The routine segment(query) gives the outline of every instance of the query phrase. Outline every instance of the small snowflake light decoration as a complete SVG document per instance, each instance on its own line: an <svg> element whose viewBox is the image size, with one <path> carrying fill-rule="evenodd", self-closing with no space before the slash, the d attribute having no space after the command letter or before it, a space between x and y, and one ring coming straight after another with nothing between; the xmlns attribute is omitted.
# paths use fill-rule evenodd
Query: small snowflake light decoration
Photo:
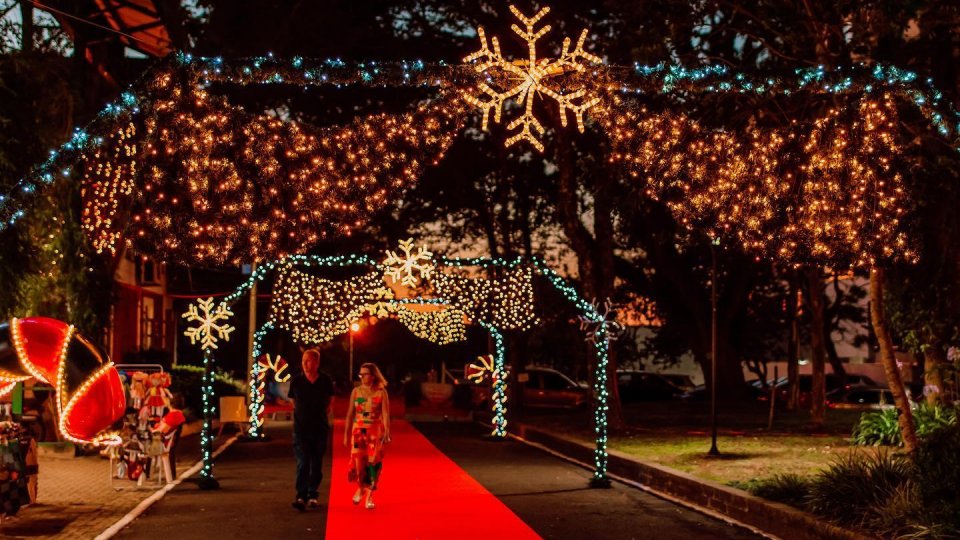
<svg viewBox="0 0 960 540"><path fill-rule="evenodd" d="M569 72L583 72L587 67L586 62L600 64L602 59L582 49L589 30L583 29L574 49L570 50L571 41L569 37L564 39L560 57L556 59L549 58L537 59L536 42L551 29L550 24L535 32L534 25L549 12L550 7L544 7L533 17L525 17L515 6L511 5L510 10L524 24L525 30L514 24L510 28L527 42L529 54L528 60L509 61L502 56L497 36L491 39L492 49L488 46L483 27L478 27L478 34L481 44L480 50L464 58L464 62L481 61L474 66L477 72L487 72L492 79L505 82L506 89L500 90L492 87L486 83L480 83L479 89L488 99L466 95L465 99L471 104L483 110L482 129L487 130L489 114L493 112L494 122L499 123L506 100L512 98L525 107L523 114L506 125L508 130L521 129L505 141L506 148L521 140L527 140L541 153L544 148L538 137L544 135L544 128L534 115L533 108L536 96L542 94L557 102L562 126L567 126L567 111L573 112L579 132L584 132L583 114L600 101L598 97L590 97L583 88L568 93L552 88L546 84L549 78Z"/></svg>
<svg viewBox="0 0 960 540"><path fill-rule="evenodd" d="M403 285L412 287L416 286L420 279L428 279L433 272L435 267L431 262L433 253L422 247L417 247L417 252L413 254L414 243L412 238L398 242L403 253L402 257L392 250L386 250L387 258L382 263L387 267L385 271L386 276L390 277L394 283L399 282ZM413 272L419 272L419 279Z"/></svg>
<svg viewBox="0 0 960 540"><path fill-rule="evenodd" d="M593 312L597 314L595 318L580 317L581 323L581 330L586 331L586 340L589 342L595 342L602 329L604 337L609 341L615 341L622 331L624 327L616 320L617 312L617 307L608 299L605 301L602 310L596 301L592 302Z"/></svg>
<svg viewBox="0 0 960 540"><path fill-rule="evenodd" d="M476 384L480 384L492 376L494 369L494 360L493 355L485 355L476 357L480 364L472 363L467 366L467 372L466 377Z"/></svg>
<svg viewBox="0 0 960 540"><path fill-rule="evenodd" d="M217 349L217 340L229 341L229 334L236 329L228 324L218 324L233 316L233 312L223 303L219 304L213 309L214 298L199 299L197 304L192 304L188 307L188 311L182 315L189 322L200 322L199 326L190 327L183 334L191 340L191 344L196 344L199 339L202 349Z"/></svg>

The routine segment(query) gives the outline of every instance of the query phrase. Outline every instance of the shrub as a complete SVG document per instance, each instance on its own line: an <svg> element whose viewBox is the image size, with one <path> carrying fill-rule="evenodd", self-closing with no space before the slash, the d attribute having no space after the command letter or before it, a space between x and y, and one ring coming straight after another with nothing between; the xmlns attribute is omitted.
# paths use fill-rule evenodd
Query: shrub
<svg viewBox="0 0 960 540"><path fill-rule="evenodd" d="M898 411L894 409L888 409L880 411L864 413L853 431L853 442L858 445L869 445L876 446L883 445L898 446L902 444L901 436L898 423ZM957 413L956 408L939 406L922 403L913 411L918 437L925 438L938 430L951 425L955 425L957 421Z"/></svg>
<svg viewBox="0 0 960 540"><path fill-rule="evenodd" d="M854 428L852 435L854 444L865 446L900 445L900 432L898 422L897 409L888 409L882 411L863 413Z"/></svg>
<svg viewBox="0 0 960 540"><path fill-rule="evenodd" d="M171 391L182 396L185 410L191 416L196 418L202 415L203 406L201 386L203 371L202 367L187 365L178 365L171 369L172 382ZM216 396L246 395L246 386L244 382L233 378L222 371L214 369L214 390Z"/></svg>
<svg viewBox="0 0 960 540"><path fill-rule="evenodd" d="M733 482L732 486L747 491L752 494L769 500L782 503L799 508L805 508L811 485L811 480L792 473L778 474L770 478L756 479L743 483Z"/></svg>
<svg viewBox="0 0 960 540"><path fill-rule="evenodd" d="M916 465L918 490L925 509L930 515L930 521L948 529L960 537L960 426L956 424L935 432L921 442L914 460Z"/></svg>
<svg viewBox="0 0 960 540"><path fill-rule="evenodd" d="M815 513L832 519L844 525L860 528L875 525L884 519L885 507L893 496L905 489L904 484L910 482L913 474L913 464L904 456L887 452L872 454L861 452L852 452L839 458L832 466L818 474L811 486L807 507Z"/></svg>

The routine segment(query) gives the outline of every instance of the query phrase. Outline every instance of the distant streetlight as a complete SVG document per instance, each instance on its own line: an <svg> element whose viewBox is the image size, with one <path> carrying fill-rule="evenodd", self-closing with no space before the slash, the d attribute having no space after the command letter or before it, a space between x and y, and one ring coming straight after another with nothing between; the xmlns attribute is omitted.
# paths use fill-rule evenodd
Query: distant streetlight
<svg viewBox="0 0 960 540"><path fill-rule="evenodd" d="M711 390L710 394L711 400L710 408L711 424L711 447L708 453L711 456L718 456L720 453L717 447L717 416L716 412L717 398L717 356L718 352L717 341L717 271L716 248L719 244L719 239L712 239L711 244Z"/></svg>
<svg viewBox="0 0 960 540"><path fill-rule="evenodd" d="M349 379L353 384L353 339L354 333L359 332L361 328L359 322L353 322L350 326L350 332L348 332L349 346Z"/></svg>

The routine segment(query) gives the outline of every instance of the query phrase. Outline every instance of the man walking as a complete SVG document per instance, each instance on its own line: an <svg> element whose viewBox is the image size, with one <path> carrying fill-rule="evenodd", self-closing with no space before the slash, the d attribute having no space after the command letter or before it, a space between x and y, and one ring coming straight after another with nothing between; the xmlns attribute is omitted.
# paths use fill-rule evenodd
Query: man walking
<svg viewBox="0 0 960 540"><path fill-rule="evenodd" d="M328 413L330 409L333 393L332 379L325 373L319 372L320 354L315 348L304 352L302 356L302 372L292 378L288 395L294 404L294 427L293 444L297 461L296 474L296 499L292 505L299 510L319 506L318 490L322 477L322 465L329 433Z"/></svg>

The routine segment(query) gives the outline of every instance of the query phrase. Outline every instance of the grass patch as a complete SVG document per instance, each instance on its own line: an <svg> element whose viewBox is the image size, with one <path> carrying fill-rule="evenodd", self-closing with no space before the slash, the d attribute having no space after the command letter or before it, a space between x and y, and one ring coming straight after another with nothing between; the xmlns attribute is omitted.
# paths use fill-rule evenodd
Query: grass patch
<svg viewBox="0 0 960 540"><path fill-rule="evenodd" d="M849 443L840 436L816 437L787 435L737 436L718 436L717 446L721 453L720 459L706 455L710 445L710 437L675 435L666 436L649 435L624 438L617 437L609 439L609 447L633 456L643 461L656 463L688 473L697 477L725 484L787 473L804 476L810 476L827 467L833 458L849 450Z"/></svg>

